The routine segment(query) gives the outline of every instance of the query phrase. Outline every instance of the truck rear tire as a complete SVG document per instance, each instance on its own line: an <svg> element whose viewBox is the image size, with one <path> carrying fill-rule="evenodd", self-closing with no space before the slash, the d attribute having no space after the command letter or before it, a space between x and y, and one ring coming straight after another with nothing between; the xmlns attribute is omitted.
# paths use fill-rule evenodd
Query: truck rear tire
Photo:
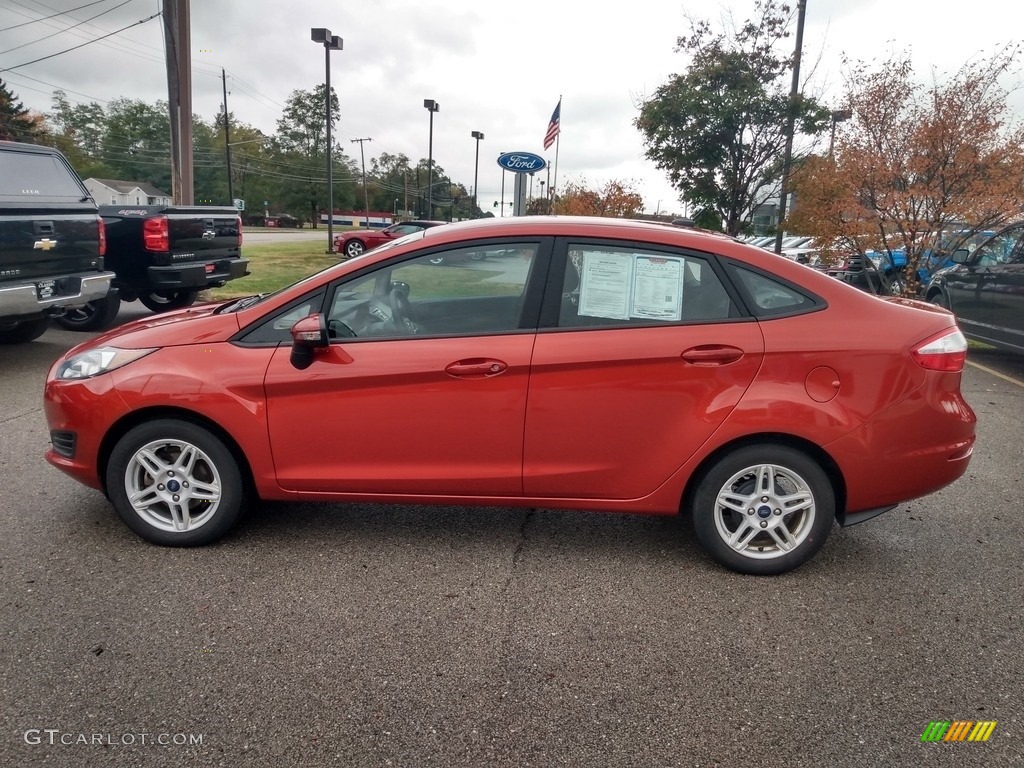
<svg viewBox="0 0 1024 768"><path fill-rule="evenodd" d="M55 318L56 324L67 330L79 332L99 331L104 330L111 326L118 313L121 301L120 296L114 294L80 307L68 309L63 315Z"/></svg>
<svg viewBox="0 0 1024 768"><path fill-rule="evenodd" d="M170 290L143 292L139 294L139 301L153 312L162 312L184 308L190 306L195 302L199 292L199 289L181 289L177 290Z"/></svg>
<svg viewBox="0 0 1024 768"><path fill-rule="evenodd" d="M42 336L50 325L50 318L42 317L19 321L0 321L0 344L18 344L32 341Z"/></svg>

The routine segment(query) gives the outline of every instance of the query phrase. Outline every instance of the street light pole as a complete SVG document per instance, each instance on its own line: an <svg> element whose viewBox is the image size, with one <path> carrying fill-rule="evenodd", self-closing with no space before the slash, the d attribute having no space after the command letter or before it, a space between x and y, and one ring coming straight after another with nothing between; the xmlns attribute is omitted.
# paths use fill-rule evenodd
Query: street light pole
<svg viewBox="0 0 1024 768"><path fill-rule="evenodd" d="M343 49L343 41L340 37L332 35L330 30L326 28L311 28L311 38L313 42L321 43L325 50L325 106L327 175L328 197L328 244L327 253L334 253L333 228L333 184L332 161L332 125L330 71L330 51Z"/></svg>
<svg viewBox="0 0 1024 768"><path fill-rule="evenodd" d="M774 252L780 255L782 250L783 230L783 225L786 214L789 179L792 162L792 155L795 127L796 110L799 93L799 80L804 26L806 11L806 0L798 0L798 18L790 98L788 108L786 140L783 162L777 230L774 246Z"/></svg>
<svg viewBox="0 0 1024 768"><path fill-rule="evenodd" d="M430 112L429 121L428 160L428 183L427 202L428 202L426 219L432 218L432 144L433 122L433 116L435 112L439 111L439 105L435 100L429 99L424 99L423 106Z"/></svg>
<svg viewBox="0 0 1024 768"><path fill-rule="evenodd" d="M484 133L474 130L471 134L476 141L476 148L474 172L473 201L473 206L472 217L476 218L478 207L477 203L478 197L478 176L479 154L479 141L485 138Z"/></svg>

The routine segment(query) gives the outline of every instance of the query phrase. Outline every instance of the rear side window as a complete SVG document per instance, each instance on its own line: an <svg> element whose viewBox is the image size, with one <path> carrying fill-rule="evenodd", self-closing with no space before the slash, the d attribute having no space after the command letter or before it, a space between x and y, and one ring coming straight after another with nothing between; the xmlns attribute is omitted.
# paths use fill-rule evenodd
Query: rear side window
<svg viewBox="0 0 1024 768"><path fill-rule="evenodd" d="M760 317L796 314L822 306L821 301L791 285L759 272L735 265L730 266L733 275L748 299L754 314Z"/></svg>
<svg viewBox="0 0 1024 768"><path fill-rule="evenodd" d="M643 325L669 323L718 321L736 316L734 305L715 271L705 259L696 256L648 251L631 247L569 244L558 323L559 327Z"/></svg>
<svg viewBox="0 0 1024 768"><path fill-rule="evenodd" d="M65 200L78 201L88 194L64 163L56 156L44 153L0 151L0 200L7 202L23 202Z"/></svg>

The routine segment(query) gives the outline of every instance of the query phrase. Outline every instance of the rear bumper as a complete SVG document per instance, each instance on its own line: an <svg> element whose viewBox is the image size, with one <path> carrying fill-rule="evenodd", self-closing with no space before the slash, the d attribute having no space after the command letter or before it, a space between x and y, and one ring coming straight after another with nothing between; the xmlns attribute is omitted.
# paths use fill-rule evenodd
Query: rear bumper
<svg viewBox="0 0 1024 768"><path fill-rule="evenodd" d="M247 267L249 260L242 258L231 258L229 259L219 259L208 262L166 266L152 266L147 268L147 289L158 290L178 288L202 288L219 285L249 274Z"/></svg>
<svg viewBox="0 0 1024 768"><path fill-rule="evenodd" d="M104 298L109 292L115 276L114 272L89 272L67 275L30 282L24 282L9 286L0 287L0 316L8 317L46 314L49 310L64 307L77 307Z"/></svg>

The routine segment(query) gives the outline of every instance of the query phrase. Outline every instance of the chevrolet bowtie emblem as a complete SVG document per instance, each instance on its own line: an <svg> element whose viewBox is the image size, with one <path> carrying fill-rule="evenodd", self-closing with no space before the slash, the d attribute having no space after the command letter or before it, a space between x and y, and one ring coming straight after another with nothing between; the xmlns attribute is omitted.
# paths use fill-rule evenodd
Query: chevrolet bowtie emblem
<svg viewBox="0 0 1024 768"><path fill-rule="evenodd" d="M50 250L57 246L57 240L51 240L48 238L44 238L39 240L34 243L34 249L40 249L46 251Z"/></svg>

